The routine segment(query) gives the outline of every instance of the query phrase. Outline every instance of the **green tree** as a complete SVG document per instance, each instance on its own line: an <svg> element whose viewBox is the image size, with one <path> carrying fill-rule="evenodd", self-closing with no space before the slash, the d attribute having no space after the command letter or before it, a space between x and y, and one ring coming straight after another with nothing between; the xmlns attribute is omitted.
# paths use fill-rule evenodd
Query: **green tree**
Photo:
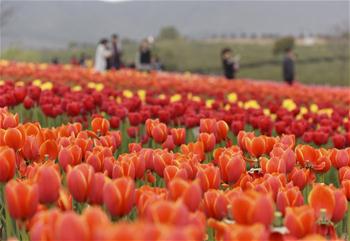
<svg viewBox="0 0 350 241"><path fill-rule="evenodd" d="M181 37L181 36L178 30L173 26L164 26L160 31L158 37L158 39L164 40L168 40L177 39Z"/></svg>
<svg viewBox="0 0 350 241"><path fill-rule="evenodd" d="M290 36L286 37L284 37L279 39L275 41L273 49L273 54L276 55L282 53L287 49L290 48L294 48L295 42L294 37Z"/></svg>

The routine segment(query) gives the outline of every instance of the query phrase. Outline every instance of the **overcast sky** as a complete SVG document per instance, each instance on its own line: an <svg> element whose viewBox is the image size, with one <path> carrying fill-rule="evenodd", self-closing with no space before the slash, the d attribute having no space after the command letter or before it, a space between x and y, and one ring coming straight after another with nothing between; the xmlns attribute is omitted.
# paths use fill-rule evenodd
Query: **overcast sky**
<svg viewBox="0 0 350 241"><path fill-rule="evenodd" d="M135 39L140 39L148 35L156 35L161 27L168 25L174 25L184 35L195 38L207 37L213 34L239 34L245 32L249 34L276 33L284 35L290 34L297 35L301 33L310 34L324 34L333 33L335 25L340 24L348 28L349 20L349 1L224 1L165 1L159 2L145 1L141 2L135 1L110 2L100 1L18 1L0 0L2 9L6 6L11 6L15 12L7 25L1 29L1 47L5 47L13 43L21 45L34 47L43 46L65 46L71 41L95 43L101 36L109 36L113 31L124 37Z"/></svg>

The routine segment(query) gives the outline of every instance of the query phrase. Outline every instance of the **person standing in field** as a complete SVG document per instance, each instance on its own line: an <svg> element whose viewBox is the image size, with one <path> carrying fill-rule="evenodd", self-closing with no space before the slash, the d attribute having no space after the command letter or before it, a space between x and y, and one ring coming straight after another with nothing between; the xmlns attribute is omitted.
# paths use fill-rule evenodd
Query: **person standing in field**
<svg viewBox="0 0 350 241"><path fill-rule="evenodd" d="M229 48L224 48L221 52L221 57L224 74L227 79L234 79L236 76L236 72L237 72L239 68L238 61L235 61L233 57L233 53L231 49Z"/></svg>
<svg viewBox="0 0 350 241"><path fill-rule="evenodd" d="M144 39L141 43L139 48L139 52L137 56L136 63L137 63L136 65L137 69L147 71L151 70L152 66L152 56L151 52L150 45L147 39Z"/></svg>
<svg viewBox="0 0 350 241"><path fill-rule="evenodd" d="M101 39L97 47L95 57L95 63L94 67L96 71L101 72L102 72L106 71L107 67L107 59L112 55L111 51L109 51L107 46L108 42L108 40L106 39Z"/></svg>
<svg viewBox="0 0 350 241"><path fill-rule="evenodd" d="M287 48L285 52L285 55L283 61L283 76L284 80L287 84L292 85L295 79L295 56L292 50L292 48Z"/></svg>
<svg viewBox="0 0 350 241"><path fill-rule="evenodd" d="M110 62L110 68L112 69L116 69L116 70L120 69L121 65L121 44L120 46L118 35L114 34L113 34L111 38L111 50L112 54L109 60Z"/></svg>

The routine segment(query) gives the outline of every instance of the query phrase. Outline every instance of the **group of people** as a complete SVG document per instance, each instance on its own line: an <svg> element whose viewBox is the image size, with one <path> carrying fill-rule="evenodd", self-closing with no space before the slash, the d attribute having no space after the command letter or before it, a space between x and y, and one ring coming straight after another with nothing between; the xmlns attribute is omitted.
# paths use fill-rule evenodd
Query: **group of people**
<svg viewBox="0 0 350 241"><path fill-rule="evenodd" d="M122 61L122 52L121 43L119 40L118 35L114 34L111 37L110 43L106 38L101 39L97 47L95 57L95 63L94 67L96 71L101 72L111 69L117 70L125 66ZM158 70L162 70L163 67L157 56L152 55L151 46L151 42L148 38L141 41L138 52L135 59L135 62L126 67L135 68L142 71ZM227 79L235 79L239 68L239 56L235 56L231 48L224 48L221 52L221 58L224 75ZM295 56L291 48L287 48L282 65L283 78L287 84L292 85L295 78Z"/></svg>
<svg viewBox="0 0 350 241"><path fill-rule="evenodd" d="M94 67L96 71L101 72L111 69L117 70L125 66L122 60L121 42L120 42L117 34L113 34L111 38L110 45L108 39L105 38L101 39L96 49L95 58L95 63ZM157 56L152 55L150 43L149 39L143 39L140 45L139 50L134 63L131 64L127 67L136 68L139 70L145 71L156 70L161 70L163 67L159 60Z"/></svg>
<svg viewBox="0 0 350 241"><path fill-rule="evenodd" d="M224 74L227 79L235 79L237 71L239 70L239 56L235 56L233 55L233 51L229 48L224 48L221 52L221 57L223 70ZM285 51L285 55L283 60L282 67L283 78L286 83L290 85L292 85L295 79L295 56L292 50L292 48L287 48Z"/></svg>
<svg viewBox="0 0 350 241"><path fill-rule="evenodd" d="M95 63L94 67L96 71L103 72L109 69L120 69L122 66L121 57L122 53L121 48L121 43L119 42L118 35L114 34L111 37L111 41L110 46L107 38L105 38L101 39L97 47L95 55Z"/></svg>

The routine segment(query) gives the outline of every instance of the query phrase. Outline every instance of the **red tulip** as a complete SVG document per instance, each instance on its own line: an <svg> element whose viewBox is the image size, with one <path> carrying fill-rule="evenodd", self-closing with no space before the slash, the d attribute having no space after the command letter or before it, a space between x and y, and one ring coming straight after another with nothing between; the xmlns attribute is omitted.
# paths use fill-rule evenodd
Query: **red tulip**
<svg viewBox="0 0 350 241"><path fill-rule="evenodd" d="M116 116L112 116L109 120L111 128L116 129L118 129L120 125L120 118Z"/></svg>
<svg viewBox="0 0 350 241"><path fill-rule="evenodd" d="M333 135L332 139L333 145L334 147L340 149L345 147L346 143L346 139L344 135L338 134L334 134L336 135Z"/></svg>

